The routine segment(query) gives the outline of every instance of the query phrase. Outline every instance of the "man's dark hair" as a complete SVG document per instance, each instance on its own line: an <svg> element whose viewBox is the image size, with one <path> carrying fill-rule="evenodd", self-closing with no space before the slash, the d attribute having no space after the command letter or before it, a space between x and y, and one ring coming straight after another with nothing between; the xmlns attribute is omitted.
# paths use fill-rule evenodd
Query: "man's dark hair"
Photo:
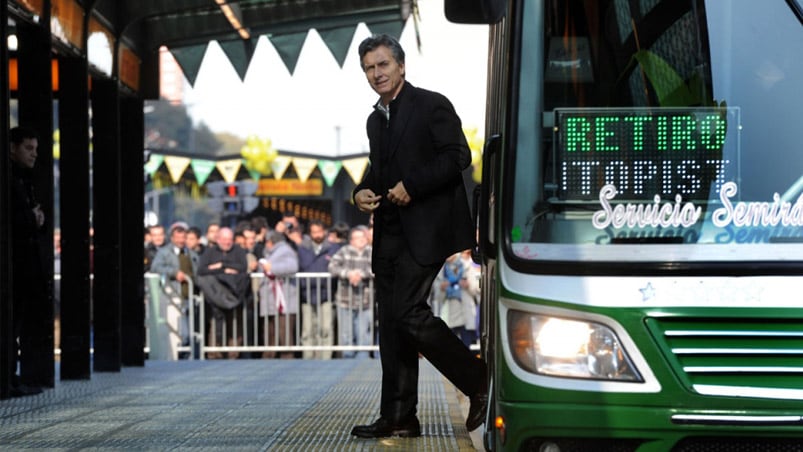
<svg viewBox="0 0 803 452"><path fill-rule="evenodd" d="M350 226L344 222L340 221L335 224L332 228L339 240L348 240L348 236L350 231Z"/></svg>
<svg viewBox="0 0 803 452"><path fill-rule="evenodd" d="M234 230L236 236L237 234L242 235L245 230L253 230L251 224L251 222L247 220L241 220L236 223Z"/></svg>
<svg viewBox="0 0 803 452"><path fill-rule="evenodd" d="M403 49L397 39L387 34L380 34L378 35L374 35L363 40L358 47L358 51L360 62L360 66L364 71L363 62L363 58L368 52L372 51L381 46L387 47L391 52L394 58L398 64L404 64L405 60L405 54Z"/></svg>
<svg viewBox="0 0 803 452"><path fill-rule="evenodd" d="M187 233L190 234L190 233L196 235L197 237L201 237L202 236L202 232L199 228L195 226L191 226L188 230L187 228Z"/></svg>
<svg viewBox="0 0 803 452"><path fill-rule="evenodd" d="M269 225L267 219L263 216L256 216L251 219L251 225L253 229L257 232L263 229L269 229Z"/></svg>
<svg viewBox="0 0 803 452"><path fill-rule="evenodd" d="M317 219L313 219L309 221L308 226L309 227L311 228L314 225L320 226L321 228L326 229L325 225L324 224L321 220Z"/></svg>
<svg viewBox="0 0 803 452"><path fill-rule="evenodd" d="M270 230L266 235L266 240L271 242L274 244L280 243L281 242L286 241L286 236L282 233L275 230Z"/></svg>
<svg viewBox="0 0 803 452"><path fill-rule="evenodd" d="M26 139L38 139L38 135L35 130L27 127L22 126L18 126L13 128L9 131L10 138L10 142L17 145L22 143Z"/></svg>

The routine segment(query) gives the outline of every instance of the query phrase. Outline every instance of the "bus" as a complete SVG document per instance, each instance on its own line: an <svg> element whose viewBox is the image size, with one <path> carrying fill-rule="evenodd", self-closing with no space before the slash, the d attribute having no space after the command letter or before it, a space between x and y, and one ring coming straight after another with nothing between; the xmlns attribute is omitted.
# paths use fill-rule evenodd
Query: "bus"
<svg viewBox="0 0 803 452"><path fill-rule="evenodd" d="M474 197L479 240L477 257L482 263L481 352L489 365L490 392L484 443L487 450L570 451L799 451L803 446L803 13L799 0L445 0L445 13L452 22L489 24L487 112L481 186Z"/></svg>

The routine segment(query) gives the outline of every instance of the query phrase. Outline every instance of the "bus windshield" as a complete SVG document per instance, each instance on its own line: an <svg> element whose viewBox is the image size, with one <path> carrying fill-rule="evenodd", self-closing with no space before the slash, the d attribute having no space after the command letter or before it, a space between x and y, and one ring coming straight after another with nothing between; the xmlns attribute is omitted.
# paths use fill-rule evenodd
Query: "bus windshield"
<svg viewBox="0 0 803 452"><path fill-rule="evenodd" d="M803 27L787 1L721 0L604 0L592 2L574 1L524 2L519 71L513 78L516 88L513 135L515 156L504 180L512 208L506 227L514 255L527 260L626 262L799 261L803 259L803 56Z"/></svg>

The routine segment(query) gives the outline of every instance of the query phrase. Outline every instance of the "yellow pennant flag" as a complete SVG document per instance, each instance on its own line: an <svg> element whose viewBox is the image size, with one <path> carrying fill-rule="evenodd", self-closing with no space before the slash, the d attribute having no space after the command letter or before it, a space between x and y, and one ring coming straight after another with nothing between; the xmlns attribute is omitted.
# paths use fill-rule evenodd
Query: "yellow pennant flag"
<svg viewBox="0 0 803 452"><path fill-rule="evenodd" d="M178 183L186 169L190 165L191 159L186 157L168 156L164 156L164 162L169 172L171 179L174 184Z"/></svg>
<svg viewBox="0 0 803 452"><path fill-rule="evenodd" d="M270 162L270 166L272 170L275 180L281 180L284 174L292 161L292 157L286 156L278 155Z"/></svg>
<svg viewBox="0 0 803 452"><path fill-rule="evenodd" d="M236 181L237 175L242 164L242 159L232 159L217 162L216 167L222 176L225 181L230 184Z"/></svg>
<svg viewBox="0 0 803 452"><path fill-rule="evenodd" d="M348 159L342 161L343 166L346 170L352 179L355 184L359 184L361 182L369 161L368 157L359 157L357 158Z"/></svg>
<svg viewBox="0 0 803 452"><path fill-rule="evenodd" d="M318 159L296 157L293 159L293 163L296 173L298 177L301 182L306 182L309 177L314 170L317 167Z"/></svg>

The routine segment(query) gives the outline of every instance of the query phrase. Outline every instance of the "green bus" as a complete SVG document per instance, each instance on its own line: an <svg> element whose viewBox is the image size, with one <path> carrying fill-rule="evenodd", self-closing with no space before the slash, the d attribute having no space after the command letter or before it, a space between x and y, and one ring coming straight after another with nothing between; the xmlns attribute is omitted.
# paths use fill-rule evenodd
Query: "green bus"
<svg viewBox="0 0 803 452"><path fill-rule="evenodd" d="M446 0L446 15L452 22L489 24L488 101L482 183L474 198L480 239L477 255L483 266L481 349L489 364L490 398L484 440L488 450L575 451L803 451L803 10L798 0Z"/></svg>

